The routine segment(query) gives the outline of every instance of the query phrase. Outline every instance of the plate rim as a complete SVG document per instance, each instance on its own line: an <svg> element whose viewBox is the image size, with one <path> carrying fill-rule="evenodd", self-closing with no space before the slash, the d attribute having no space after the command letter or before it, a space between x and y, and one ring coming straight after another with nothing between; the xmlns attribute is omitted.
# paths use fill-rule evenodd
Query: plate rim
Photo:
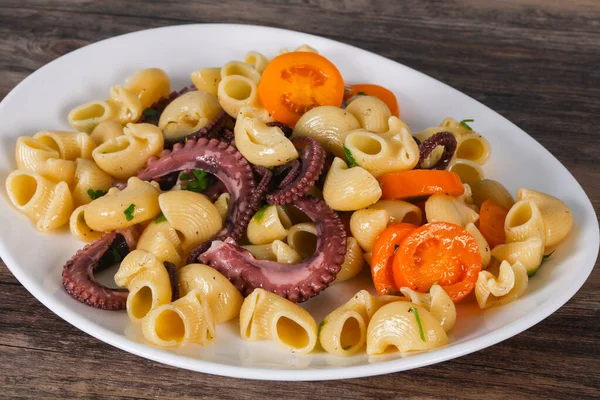
<svg viewBox="0 0 600 400"><path fill-rule="evenodd" d="M532 319L531 315L523 316L501 328L465 342L410 356L412 363L405 365L404 358L366 364L342 367L322 367L301 369L237 366L185 356L137 342L90 321L67 306L55 301L27 275L12 256L4 241L0 241L0 256L10 271L26 290L52 312L76 328L103 342L126 352L164 364L207 374L246 379L282 381L316 381L365 377L403 371L435 364L479 351L511 338L535 325L553 314L575 295L587 280L594 268L598 258L580 274L576 276L568 290L563 291L557 296L539 306ZM587 202L583 206L591 211L594 217L593 226L594 236L589 242L595 244L597 254L600 247L600 234L596 212L587 193L567 168L551 153L533 137L493 109L462 92L439 80L399 62L343 42L325 37L303 32L281 28L250 24L210 23L197 23L166 26L141 30L107 38L87 45L60 56L39 68L21 81L8 93L0 103L0 113L18 89L54 63L96 44L112 41L117 41L126 36L144 35L148 31L204 28L263 30L290 32L310 38L316 38L349 47L354 51L363 52L382 61L391 63L421 75L423 79L431 80L448 88L457 94L466 97L500 117L523 135L532 140L564 168L585 195Z"/></svg>

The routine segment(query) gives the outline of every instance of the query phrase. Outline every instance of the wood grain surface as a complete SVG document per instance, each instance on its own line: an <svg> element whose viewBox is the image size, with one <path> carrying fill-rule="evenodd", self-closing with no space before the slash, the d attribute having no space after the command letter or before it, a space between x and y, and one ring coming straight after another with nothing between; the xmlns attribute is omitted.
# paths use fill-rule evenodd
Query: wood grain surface
<svg viewBox="0 0 600 400"><path fill-rule="evenodd" d="M27 1L0 0L0 99L35 69L72 50L109 37L148 28L188 23L221 22L269 25L321 35L369 50L407 65L443 81L491 107L524 129L554 154L582 184L598 212L600 208L600 76L600 2L593 0L542 0L368 1L364 0L210 1ZM0 267L0 399L88 399L297 398L307 399L324 398L468 398L472 399L553 398L591 399L600 397L600 271L597 267L581 290L559 311L529 330L491 348L441 364L405 372L369 378L312 383L260 382L219 377L177 369L133 356L90 337L54 315L25 290L2 263Z"/></svg>

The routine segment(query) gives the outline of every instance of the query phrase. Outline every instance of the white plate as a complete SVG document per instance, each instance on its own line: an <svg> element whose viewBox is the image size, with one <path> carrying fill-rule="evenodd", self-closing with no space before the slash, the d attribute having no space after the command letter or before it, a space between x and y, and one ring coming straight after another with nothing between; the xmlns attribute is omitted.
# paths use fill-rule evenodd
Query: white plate
<svg viewBox="0 0 600 400"><path fill-rule="evenodd" d="M370 359L364 354L343 358L323 354L295 355L284 352L268 342L247 343L239 339L237 323L219 326L217 344L205 348L193 347L171 352L131 340L140 335L129 326L125 312L102 311L76 302L61 287L61 266L82 244L66 233L46 235L35 232L34 225L10 206L3 184L2 193L5 203L0 209L0 255L17 279L41 302L60 317L98 339L129 352L170 365L207 373L244 378L279 380L316 380L358 377L388 373L429 365L476 351L511 337L541 321L559 308L577 292L592 270L598 253L599 238L597 217L587 196L571 174L543 147L519 128L492 110L450 87L405 66L371 53L334 41L306 34L272 28L238 25L186 25L144 31L109 39L75 51L48 64L24 80L0 103L0 119L3 125L0 138L4 157L0 158L2 183L14 167L15 138L45 129L69 129L66 116L73 107L93 99L105 99L109 87L124 80L136 70L146 67L161 67L172 77L173 89L189 85L189 73L200 67L218 66L228 61L242 58L247 51L254 49L273 57L282 48L291 48L306 43L316 48L339 68L347 82L371 82L386 86L397 95L402 116L414 132L439 123L444 117L451 116L458 120L470 118L475 119L473 126L491 142L493 153L491 160L485 167L486 175L502 182L514 193L518 187L528 187L550 193L565 201L573 211L574 227L570 236L532 279L525 296L512 304L480 312L476 305L459 306L456 326L450 334L450 345L435 351L404 357ZM367 283L361 279L329 288L305 304L318 321Z"/></svg>

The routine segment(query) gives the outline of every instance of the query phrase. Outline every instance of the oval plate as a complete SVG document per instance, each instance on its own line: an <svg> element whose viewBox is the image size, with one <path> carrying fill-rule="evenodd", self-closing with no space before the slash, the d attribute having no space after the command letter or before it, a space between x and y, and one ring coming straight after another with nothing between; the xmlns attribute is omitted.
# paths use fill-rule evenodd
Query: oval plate
<svg viewBox="0 0 600 400"><path fill-rule="evenodd" d="M436 363L476 351L511 337L534 325L558 309L578 291L592 270L598 253L599 238L597 217L587 196L571 174L543 147L519 128L492 110L452 88L412 69L382 57L348 45L311 35L273 28L241 25L209 24L178 26L142 31L113 38L79 49L52 62L35 72L16 87L0 104L0 119L4 124L0 135L4 157L0 158L2 182L14 167L14 152L16 137L47 129L71 130L65 117L72 108L87 101L107 97L109 86L120 84L138 69L155 66L166 70L172 79L172 89L190 85L189 74L195 69L222 65L229 61L242 59L248 50L257 50L272 58L282 48L294 48L305 43L316 48L339 68L347 82L369 82L384 85L397 95L403 118L414 132L437 124L448 115L458 119L475 119L473 127L491 142L493 155L484 169L487 176L500 181L513 193L520 187L528 187L553 194L567 203L573 212L574 222L573 232L533 278L524 297L506 306L480 311L476 304L459 305L457 323L450 335L450 345L434 351L406 356L394 355L370 359L365 353L345 359L317 352L309 355L296 355L286 352L269 342L243 342L239 337L237 322L219 325L216 344L207 347L191 346L175 351L162 350L140 342L140 331L128 324L126 313L97 310L75 301L63 290L61 282L62 265L83 245L66 232L48 235L36 232L32 223L10 205L3 185L4 206L0 208L0 255L16 278L44 305L74 326L111 345L146 358L174 366L207 373L243 378L278 380L318 380L360 377L400 371ZM350 282L333 286L304 305L318 321L360 289L370 287L368 271L362 276Z"/></svg>

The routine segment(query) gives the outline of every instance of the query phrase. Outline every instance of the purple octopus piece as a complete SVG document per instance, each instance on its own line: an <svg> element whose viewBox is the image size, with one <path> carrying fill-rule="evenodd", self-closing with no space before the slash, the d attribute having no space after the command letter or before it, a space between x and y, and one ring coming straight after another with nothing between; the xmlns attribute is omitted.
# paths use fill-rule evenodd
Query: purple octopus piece
<svg viewBox="0 0 600 400"><path fill-rule="evenodd" d="M288 139L291 137L293 133L293 129L288 125L284 123L276 121L272 121L274 122L267 122L266 125L270 127L278 127Z"/></svg>
<svg viewBox="0 0 600 400"><path fill-rule="evenodd" d="M444 151L442 156L434 166L428 169L444 170L447 168L457 148L457 142L455 137L449 132L438 132L427 139L419 145L420 155L419 161L417 165L420 166L424 161L437 146L444 146Z"/></svg>
<svg viewBox="0 0 600 400"><path fill-rule="evenodd" d="M171 301L175 301L180 298L179 287L178 274L176 265L166 260L163 264L168 273L172 292L172 296Z"/></svg>
<svg viewBox="0 0 600 400"><path fill-rule="evenodd" d="M125 308L128 294L128 290L107 288L96 281L94 273L102 269L120 262L136 245L139 234L135 226L122 230L106 233L99 239L87 245L76 253L63 267L62 278L64 289L76 300L94 307L109 310L119 310Z"/></svg>
<svg viewBox="0 0 600 400"><path fill-rule="evenodd" d="M298 150L299 154L300 169L292 180L272 192L267 194L266 199L269 204L276 204L281 205L290 203L304 196L311 187L315 185L324 167L326 152L323 148L314 138L306 137L298 137L290 139ZM294 168L290 169L293 173Z"/></svg>
<svg viewBox="0 0 600 400"><path fill-rule="evenodd" d="M224 111L220 111L213 119L200 129L187 135L179 137L171 138L165 138L164 143L164 148L172 148L175 143L184 143L189 140L203 138L201 137L210 138L218 138L225 124L226 120L230 118Z"/></svg>
<svg viewBox="0 0 600 400"><path fill-rule="evenodd" d="M343 224L339 217L324 201L307 196L296 200L290 204L302 211L314 221L317 229L317 244L315 253L310 257L294 265L283 264L272 261L256 259L250 252L240 247L233 238L229 237L222 241L214 241L208 250L199 256L198 261L209 265L228 278L244 296L248 295L256 288L262 288L295 302L303 302L315 296L327 287L335 279L343 264L346 252L346 235Z"/></svg>

